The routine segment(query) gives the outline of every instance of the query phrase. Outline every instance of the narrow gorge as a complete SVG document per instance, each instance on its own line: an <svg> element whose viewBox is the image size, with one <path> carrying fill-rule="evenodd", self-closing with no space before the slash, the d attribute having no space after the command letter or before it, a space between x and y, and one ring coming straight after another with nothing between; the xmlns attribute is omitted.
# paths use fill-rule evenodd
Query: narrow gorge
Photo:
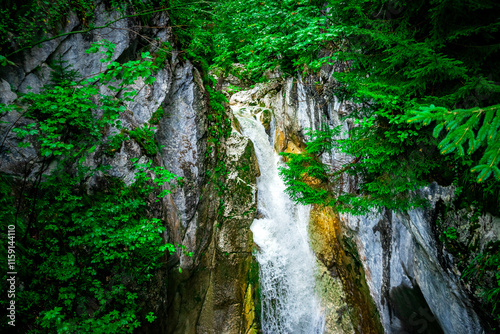
<svg viewBox="0 0 500 334"><path fill-rule="evenodd" d="M488 48L499 39L497 28L480 27L480 14L497 25L499 8L482 0L474 9L472 32L461 30L445 41L415 42L446 33L425 20L450 9L446 1L395 2L289 1L73 1L59 0L44 4L32 0L29 7L9 1L2 6L0 53L0 201L2 272L2 334L15 326L19 333L317 334L421 333L486 334L498 332L500 215L498 163L480 160L497 146L500 117L496 65L470 64L476 78L441 73L454 66L468 66L469 53L458 44L445 48L447 42L478 35ZM453 129L472 119L469 145L479 145L481 149L463 158L465 141L449 141L458 156L446 155L439 145ZM464 97L475 95L470 106L447 91ZM436 75L419 85L410 80ZM447 64L427 67L430 58ZM429 55L412 63L409 59L425 52ZM478 117L448 118L461 113ZM399 53L405 60L386 60ZM424 69L405 70L416 63Z"/></svg>

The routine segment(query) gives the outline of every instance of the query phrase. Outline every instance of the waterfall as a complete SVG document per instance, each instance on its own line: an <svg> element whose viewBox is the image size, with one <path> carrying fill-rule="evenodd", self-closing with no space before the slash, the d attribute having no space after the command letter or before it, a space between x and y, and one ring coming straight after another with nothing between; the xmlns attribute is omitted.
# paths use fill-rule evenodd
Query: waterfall
<svg viewBox="0 0 500 334"><path fill-rule="evenodd" d="M251 228L255 243L260 247L256 257L260 267L260 279L262 306L262 329L265 334L321 334L324 330L324 318L321 311L320 300L315 291L315 257L309 245L308 228L310 208L294 204L284 192L285 186L278 173L280 158L274 150L262 124L258 119L260 114L254 115L261 109L258 107L248 107L244 108L232 108L239 121L243 134L253 142L261 174L257 181L258 193L258 210L261 215L252 224Z"/></svg>

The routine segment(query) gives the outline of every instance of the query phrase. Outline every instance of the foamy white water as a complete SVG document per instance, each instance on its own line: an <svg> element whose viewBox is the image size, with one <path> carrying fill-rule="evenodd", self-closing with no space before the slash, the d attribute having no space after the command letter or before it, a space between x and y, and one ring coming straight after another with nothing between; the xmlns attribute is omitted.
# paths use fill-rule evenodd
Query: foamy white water
<svg viewBox="0 0 500 334"><path fill-rule="evenodd" d="M295 205L285 193L285 186L278 173L278 167L280 163L280 157L275 153L263 126L251 113L252 107L239 109L235 108L235 114L240 123L243 134L251 140L254 144L261 174L257 181L258 193L258 210L265 218L255 219L251 227L255 243L259 246L260 250L256 255L260 268L260 276L262 307L262 329L265 334L321 334L324 330L324 318L321 311L320 300L315 291L315 260L314 255L310 247L307 229L309 219L310 207Z"/></svg>

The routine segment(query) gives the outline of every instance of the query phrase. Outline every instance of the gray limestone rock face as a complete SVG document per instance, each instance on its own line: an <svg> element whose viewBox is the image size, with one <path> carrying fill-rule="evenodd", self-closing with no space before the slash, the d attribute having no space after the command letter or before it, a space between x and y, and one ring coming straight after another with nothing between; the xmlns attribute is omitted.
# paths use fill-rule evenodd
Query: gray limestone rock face
<svg viewBox="0 0 500 334"><path fill-rule="evenodd" d="M17 97L17 95L13 92L12 91L10 85L6 80L2 79L0 81L0 103L5 104L9 104L13 102Z"/></svg>
<svg viewBox="0 0 500 334"><path fill-rule="evenodd" d="M100 63L103 55L99 53L88 54L84 51L94 42L106 39L116 45L112 60L116 60L124 55L125 51L133 55L137 46L137 29L134 22L129 19L123 19L116 22L103 29L97 29L85 34L70 34L43 43L20 54L18 58L13 60L19 66L8 66L0 72L1 86L1 98L3 103L13 103L17 97L16 92L26 93L28 92L39 93L44 85L49 82L51 70L49 66L53 61L60 58L73 70L78 71L81 77L87 77L97 74L106 68L106 63ZM128 110L120 116L123 125L132 128L143 126L149 121L152 115L164 101L172 83L171 72L167 66L155 75L156 81L151 85L145 85L141 78L130 88L139 91L133 102L127 102ZM89 166L96 166L102 162L111 166L110 174L123 179L128 184L134 181L135 170L131 158L140 158L143 163L147 158L135 142L126 142L114 156L108 157L99 148L85 163ZM2 170L16 172L7 166L16 166L29 160L34 161L38 158L35 150L29 148L20 151L17 147L18 141L8 127L2 125L3 151L5 164ZM96 26L101 26L120 17L120 12L107 12L103 2L98 0L94 14ZM163 13L153 19L159 28L152 32L153 36L162 36L166 38L171 37L167 14ZM67 19L67 23L61 31L65 33L83 29L77 17L73 12ZM30 122L22 117L13 121L15 114L3 116L10 125L21 126ZM111 94L108 90L101 87L102 93ZM90 182L90 186L96 185L94 177ZM114 133L117 129L110 129L108 136Z"/></svg>
<svg viewBox="0 0 500 334"><path fill-rule="evenodd" d="M198 71L188 62L184 65L175 66L170 89L162 104L164 114L158 126L157 139L161 146L160 152L162 163L168 170L183 178L183 185L174 189L164 202L169 213L170 242L184 245L192 251L197 251L201 245L206 243L211 231L200 227L198 209L201 191L205 181L205 167L206 143L204 139L207 123L207 109L204 97L204 87L199 84L200 80ZM191 258L181 255L181 268L193 268L193 263Z"/></svg>
<svg viewBox="0 0 500 334"><path fill-rule="evenodd" d="M212 270L210 275L211 285L204 298L202 311L199 318L196 333L212 333L231 334L248 333L255 325L255 316L251 318L251 312L255 313L254 297L248 298L248 294L255 294L256 286L249 278L249 272L253 263L252 254L253 241L250 226L255 216L257 201L256 180L260 173L252 142L238 133L233 131L226 143L227 165L231 172L228 176L226 184L227 188L223 197L224 209L223 218L214 227L214 238L208 248L213 255Z"/></svg>
<svg viewBox="0 0 500 334"><path fill-rule="evenodd" d="M36 143L33 139L29 137L23 141L18 138L16 134L11 130L15 127L22 127L34 122L25 118L17 111L12 111L1 117L0 128L0 171L7 174L20 175L18 176L27 177L34 173L35 163L38 158L38 153L35 148ZM30 146L21 148L19 145L22 141L30 143Z"/></svg>
<svg viewBox="0 0 500 334"><path fill-rule="evenodd" d="M184 178L184 185L180 188L174 190L172 194L173 202L178 212L179 230L173 233L179 233L179 237L174 237L175 242L182 243L185 233L191 223L196 225L195 216L199 200L201 187L204 180L204 165L206 149L206 143L202 140L206 131L206 106L203 95L204 91L203 86L199 86L192 76L200 76L189 62L185 66L177 66L172 76L172 85L162 105L164 115L159 124L157 135L158 142L163 146L161 150L161 158L165 167L177 175Z"/></svg>
<svg viewBox="0 0 500 334"><path fill-rule="evenodd" d="M386 332L418 331L432 333L484 333L480 320L460 283L460 277L441 265L437 255L439 247L432 226L431 209L415 209L404 215L387 212L383 215L377 214L358 217L344 215L344 220L352 230L356 231L359 251L368 277L371 277L370 284L371 291L378 306ZM440 187L434 184L421 190L434 204L440 199L449 201L453 193L453 189Z"/></svg>
<svg viewBox="0 0 500 334"><path fill-rule="evenodd" d="M69 36L66 35L40 44L36 47L27 49L24 53L24 61L22 65L23 71L26 73L30 73L36 68L45 62L54 52L64 39L65 39ZM72 31L76 27L81 23L75 13L71 13L67 18L67 24L64 25L61 33L68 33ZM51 38L55 37L50 32L46 38ZM98 10L99 14L103 12L102 10Z"/></svg>
<svg viewBox="0 0 500 334"><path fill-rule="evenodd" d="M255 306L256 283L249 279L254 263L252 255L253 240L251 232L249 228L255 216L257 202L256 195L256 178L260 174L252 142L234 131L221 147L225 152L224 164L230 172L224 183L225 189L221 195L213 181L205 183L202 188L197 210L184 236L184 241L188 240L194 244L195 253L190 262L181 258L182 273L172 273L169 278L170 312L172 316L168 333L222 333L226 334L255 333L249 330L256 327ZM219 203L223 203L223 211L219 209ZM196 229L190 228L196 224Z"/></svg>

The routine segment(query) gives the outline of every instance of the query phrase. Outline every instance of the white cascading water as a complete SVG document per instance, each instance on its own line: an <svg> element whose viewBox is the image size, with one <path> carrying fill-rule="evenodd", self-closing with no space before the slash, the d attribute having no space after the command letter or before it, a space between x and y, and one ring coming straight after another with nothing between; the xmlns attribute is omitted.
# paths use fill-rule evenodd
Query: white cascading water
<svg viewBox="0 0 500 334"><path fill-rule="evenodd" d="M310 208L294 204L284 192L285 186L278 173L278 167L281 162L279 157L275 152L262 125L251 112L260 108L250 108L233 109L239 121L243 134L253 142L261 174L257 181L258 193L258 210L264 218L255 219L251 227L255 243L260 247L259 251L256 255L260 268L260 281L262 305L262 329L265 334L321 334L324 330L324 318L321 311L320 300L315 293L315 258L309 244L308 227Z"/></svg>

